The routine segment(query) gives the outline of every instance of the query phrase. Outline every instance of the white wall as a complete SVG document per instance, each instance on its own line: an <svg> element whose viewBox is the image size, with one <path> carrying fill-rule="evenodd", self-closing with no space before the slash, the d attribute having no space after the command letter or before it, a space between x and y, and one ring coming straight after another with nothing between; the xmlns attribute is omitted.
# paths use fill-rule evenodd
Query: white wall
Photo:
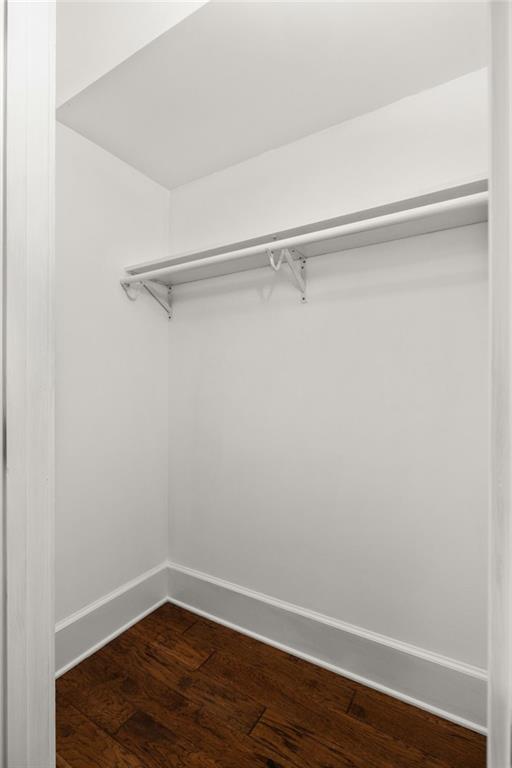
<svg viewBox="0 0 512 768"><path fill-rule="evenodd" d="M480 70L307 137L171 191L171 249L180 252L214 246L337 216L487 176L487 70Z"/></svg>
<svg viewBox="0 0 512 768"><path fill-rule="evenodd" d="M266 271L197 283L175 289L175 318L170 329L170 457L171 559L183 565L469 664L485 667L486 619L487 442L487 327L486 230L482 224L309 260L308 266L309 304L300 306L295 290Z"/></svg>
<svg viewBox="0 0 512 768"><path fill-rule="evenodd" d="M168 246L168 192L147 178L67 128L57 126L56 303L57 363L56 464L56 612L58 621L162 562L167 556L167 369L164 351L168 322L159 306L144 297L134 305L127 300L118 282L124 265L134 260L165 256Z"/></svg>
<svg viewBox="0 0 512 768"><path fill-rule="evenodd" d="M177 563L468 664L486 667L486 620L487 446L487 250L485 226L477 225L309 260L309 303L303 307L284 277L264 270L175 288L175 317L169 328L170 556ZM209 246L333 216L487 175L485 74L477 73L395 104L171 192L171 240L176 251Z"/></svg>

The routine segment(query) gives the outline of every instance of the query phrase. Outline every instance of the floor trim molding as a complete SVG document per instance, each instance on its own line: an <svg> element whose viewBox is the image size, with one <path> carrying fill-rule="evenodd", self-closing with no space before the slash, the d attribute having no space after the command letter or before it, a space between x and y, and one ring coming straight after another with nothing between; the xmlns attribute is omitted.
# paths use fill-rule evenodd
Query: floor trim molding
<svg viewBox="0 0 512 768"><path fill-rule="evenodd" d="M487 678L485 671L345 623L338 620L271 597L175 563L169 563L169 595L171 601L192 611L349 678L479 732L485 733Z"/></svg>
<svg viewBox="0 0 512 768"><path fill-rule="evenodd" d="M172 562L164 562L60 622L56 625L56 670L60 676L165 602L170 601L189 610L282 650L476 731L485 734L487 679L486 671L366 630Z"/></svg>
<svg viewBox="0 0 512 768"><path fill-rule="evenodd" d="M124 631L168 600L168 563L164 562L157 566L57 623L55 631L55 642L56 676L58 677L98 650Z"/></svg>

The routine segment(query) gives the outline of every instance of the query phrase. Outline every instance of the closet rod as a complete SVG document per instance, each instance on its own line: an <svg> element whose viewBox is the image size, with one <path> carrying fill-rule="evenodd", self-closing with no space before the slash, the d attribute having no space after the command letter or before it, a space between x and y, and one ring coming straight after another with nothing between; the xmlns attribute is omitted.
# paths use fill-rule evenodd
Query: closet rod
<svg viewBox="0 0 512 768"><path fill-rule="evenodd" d="M458 226L484 219L478 216L478 212L487 207L488 199L488 191L477 193L420 206L328 228L245 247L203 258L191 259L180 263L123 277L121 283L126 286L148 280L171 285L173 276L197 268L218 265L287 248L296 252L300 258L300 247L317 244L372 230L386 229L394 226L412 224L438 216L446 218L438 229L446 229L452 226ZM321 249L313 255L322 255ZM452 224L450 218L450 214L454 215ZM467 221L462 217L467 213ZM332 253L332 248L324 251Z"/></svg>

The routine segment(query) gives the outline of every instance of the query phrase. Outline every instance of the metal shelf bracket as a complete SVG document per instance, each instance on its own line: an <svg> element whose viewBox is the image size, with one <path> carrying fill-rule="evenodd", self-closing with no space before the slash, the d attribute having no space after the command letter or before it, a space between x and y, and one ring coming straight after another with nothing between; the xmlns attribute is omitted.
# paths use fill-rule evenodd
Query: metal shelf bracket
<svg viewBox="0 0 512 768"><path fill-rule="evenodd" d="M143 288L150 295L164 310L167 313L168 319L172 319L171 287L151 280L142 280L134 282L121 281L121 285L130 301L135 301Z"/></svg>
<svg viewBox="0 0 512 768"><path fill-rule="evenodd" d="M306 259L296 248L280 248L277 261L275 257L276 252L271 249L268 250L269 262L274 271L279 271L284 261L288 264L294 280L300 293L300 303L307 303L306 288Z"/></svg>

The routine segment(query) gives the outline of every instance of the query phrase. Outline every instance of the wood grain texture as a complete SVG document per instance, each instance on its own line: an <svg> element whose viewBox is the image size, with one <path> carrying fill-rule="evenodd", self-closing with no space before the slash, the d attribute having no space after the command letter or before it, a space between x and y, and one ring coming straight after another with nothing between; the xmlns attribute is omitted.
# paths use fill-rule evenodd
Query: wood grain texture
<svg viewBox="0 0 512 768"><path fill-rule="evenodd" d="M349 710L349 714L405 743L412 745L426 754L430 754L456 766L461 765L461 757L463 754L465 768L480 768L485 765L485 738L476 738L473 732L392 698L376 691L372 691L361 687L356 693Z"/></svg>
<svg viewBox="0 0 512 768"><path fill-rule="evenodd" d="M153 768L160 768L164 766L179 766L200 765L212 768L264 768L267 764L266 758L246 750L243 745L224 740L224 736L209 728L202 729L198 722L195 728L184 732L177 728L171 729L162 725L144 713L138 713L123 726L118 735L119 740L135 752Z"/></svg>
<svg viewBox="0 0 512 768"><path fill-rule="evenodd" d="M247 660L241 658L234 652L218 651L203 665L204 674L227 683L231 681L231 685L247 693L257 701L280 708L296 709L297 705L309 710L318 706L335 713L345 713L353 695L353 689L348 686L342 678L336 677L333 682L340 684L323 689L320 681L316 681L309 676L304 680L299 667L293 675L289 669L279 670L273 665L266 667L259 662L252 664Z"/></svg>
<svg viewBox="0 0 512 768"><path fill-rule="evenodd" d="M265 707L231 685L229 681L225 682L212 679L199 673L194 673L176 663L166 666L165 661L154 647L152 642L146 643L140 641L140 637L135 635L130 638L125 633L103 649L103 653L113 662L122 658L130 670L130 675L137 680L152 678L159 682L184 695L191 701L206 707L228 721L231 727L243 732L248 732L262 713Z"/></svg>
<svg viewBox="0 0 512 768"><path fill-rule="evenodd" d="M266 768L485 768L485 738L390 698L226 628L171 606L163 606L58 680L58 768Z"/></svg>
<svg viewBox="0 0 512 768"><path fill-rule="evenodd" d="M69 763L66 762L62 756L58 755L57 754L56 761L56 768L70 768Z"/></svg>
<svg viewBox="0 0 512 768"><path fill-rule="evenodd" d="M57 739L59 756L73 768L144 768L144 764L117 741L96 726L76 709L57 697Z"/></svg>
<svg viewBox="0 0 512 768"><path fill-rule="evenodd" d="M422 753L415 749L395 741L387 735L359 727L351 718L347 717L342 728L336 735L336 740L324 738L311 727L294 723L287 714L269 709L265 712L252 733L253 738L264 745L271 744L276 748L285 761L302 768L312 765L348 765L359 768L443 768L447 765Z"/></svg>

